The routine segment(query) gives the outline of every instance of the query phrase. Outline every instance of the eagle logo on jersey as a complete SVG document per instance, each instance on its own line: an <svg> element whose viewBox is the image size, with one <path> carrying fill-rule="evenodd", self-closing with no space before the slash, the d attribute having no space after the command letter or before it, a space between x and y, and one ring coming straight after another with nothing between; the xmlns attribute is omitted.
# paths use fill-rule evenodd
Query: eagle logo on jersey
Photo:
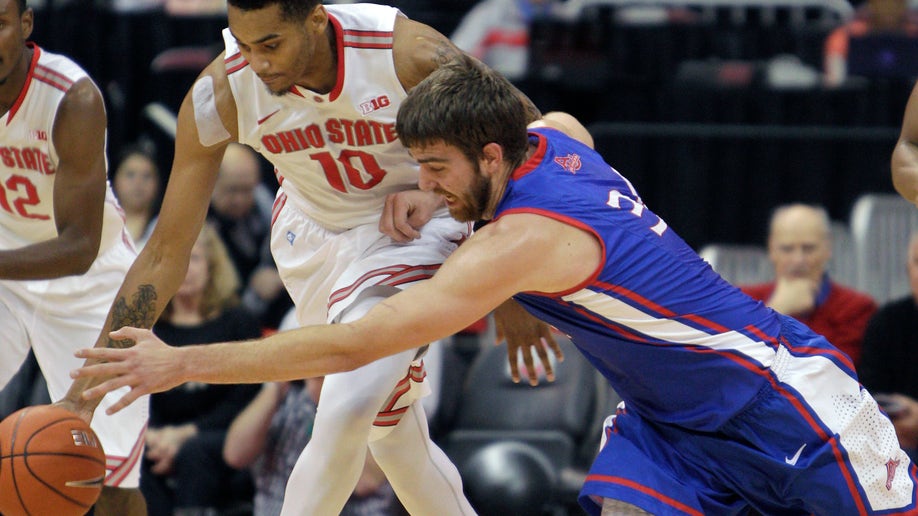
<svg viewBox="0 0 918 516"><path fill-rule="evenodd" d="M893 480L895 476L896 470L900 463L900 460L894 460L890 459L886 464L887 474L887 478L885 486L887 490L891 490Z"/></svg>
<svg viewBox="0 0 918 516"><path fill-rule="evenodd" d="M576 173L580 169L582 165L581 160L579 155L575 154L569 154L565 156L554 157L554 162L561 166L563 169L572 173Z"/></svg>

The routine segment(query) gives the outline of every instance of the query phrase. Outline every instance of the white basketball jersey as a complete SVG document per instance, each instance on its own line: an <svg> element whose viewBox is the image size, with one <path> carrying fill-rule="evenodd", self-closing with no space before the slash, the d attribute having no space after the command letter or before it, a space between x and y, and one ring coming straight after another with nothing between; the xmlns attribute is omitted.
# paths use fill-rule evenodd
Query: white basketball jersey
<svg viewBox="0 0 918 516"><path fill-rule="evenodd" d="M378 221L387 194L417 187L418 166L398 140L395 130L396 110L407 94L396 76L392 52L393 29L398 10L387 6L368 4L326 5L335 34L338 61L337 84L330 93L320 94L294 85L285 95L273 95L256 75L240 53L235 40L228 30L224 30L226 70L238 110L239 141L254 148L272 163L289 200L310 217L330 229L343 230Z"/></svg>
<svg viewBox="0 0 918 516"><path fill-rule="evenodd" d="M65 94L75 82L87 76L86 72L68 58L42 50L36 45L29 43L34 52L24 87L14 105L0 119L0 246L9 250L58 237L54 216L54 186L59 160L52 138L53 125L60 104ZM111 188L107 185L100 254L122 238L124 224L122 215Z"/></svg>

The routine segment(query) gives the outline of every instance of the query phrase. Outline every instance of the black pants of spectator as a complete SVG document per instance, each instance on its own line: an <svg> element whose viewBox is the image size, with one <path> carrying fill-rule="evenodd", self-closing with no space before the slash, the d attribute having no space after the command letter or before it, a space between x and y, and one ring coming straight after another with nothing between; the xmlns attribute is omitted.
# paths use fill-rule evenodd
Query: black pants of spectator
<svg viewBox="0 0 918 516"><path fill-rule="evenodd" d="M142 465L140 487L146 499L149 516L173 516L176 512L190 514L220 514L225 511L231 512L241 505L250 503L254 489L248 473L235 470L226 465L222 458L222 450L226 431L202 431L184 443L175 458L172 473L166 476L154 474L150 470L152 463L145 458Z"/></svg>

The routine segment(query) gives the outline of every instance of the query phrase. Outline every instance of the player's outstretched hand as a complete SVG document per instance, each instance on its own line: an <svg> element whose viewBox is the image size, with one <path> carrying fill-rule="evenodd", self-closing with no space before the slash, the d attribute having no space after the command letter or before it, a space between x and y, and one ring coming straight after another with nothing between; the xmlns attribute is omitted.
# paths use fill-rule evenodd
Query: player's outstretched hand
<svg viewBox="0 0 918 516"><path fill-rule="evenodd" d="M124 408L141 396L170 389L184 382L181 376L181 369L177 349L167 345L153 334L150 330L130 327L125 327L110 333L111 338L117 341L128 339L135 342L135 346L119 349L98 347L79 350L74 354L78 357L95 361L71 372L71 378L97 377L105 378L101 383L83 392L84 399L99 398L110 392L129 385L130 391L108 409L107 414L113 414Z"/></svg>
<svg viewBox="0 0 918 516"><path fill-rule="evenodd" d="M497 338L496 345L506 340L507 344L508 360L511 372L511 377L514 383L520 383L519 359L521 353L527 371L530 385L535 386L539 383L538 372L534 364L532 352L534 347L545 370L546 377L550 382L555 380L555 375L548 354L549 347L560 362L564 360L563 354L552 333L551 327L547 324L531 315L514 300L508 299L494 311Z"/></svg>
<svg viewBox="0 0 918 516"><path fill-rule="evenodd" d="M429 192L418 190L408 190L387 195L379 225L379 231L399 242L409 242L420 237L420 228L431 219L435 211L443 205L443 200L442 196Z"/></svg>

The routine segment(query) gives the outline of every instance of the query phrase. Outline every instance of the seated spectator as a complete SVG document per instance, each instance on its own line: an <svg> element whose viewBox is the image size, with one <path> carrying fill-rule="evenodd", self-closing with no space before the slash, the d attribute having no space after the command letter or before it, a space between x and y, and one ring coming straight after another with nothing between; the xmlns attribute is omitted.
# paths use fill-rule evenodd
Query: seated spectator
<svg viewBox="0 0 918 516"><path fill-rule="evenodd" d="M238 272L241 281L244 286L259 263L262 245L270 233L271 207L269 203L266 207L258 196L258 191L261 186L261 172L260 157L250 148L241 144L232 144L227 147L212 194L208 217L220 235Z"/></svg>
<svg viewBox="0 0 918 516"><path fill-rule="evenodd" d="M471 9L462 19L450 38L459 48L478 58L511 80L523 79L527 73L529 45L529 27L533 18L551 16L562 2L558 0L482 0Z"/></svg>
<svg viewBox="0 0 918 516"><path fill-rule="evenodd" d="M804 204L791 204L778 207L772 214L768 239L769 258L774 267L775 279L770 283L740 286L745 293L780 312L794 317L826 337L829 341L848 355L856 366L859 362L864 330L869 319L877 310L876 302L869 296L834 282L829 278L826 268L832 253L830 218L823 208Z"/></svg>
<svg viewBox="0 0 918 516"><path fill-rule="evenodd" d="M304 381L264 384L256 397L233 421L227 433L223 451L224 460L231 466L241 470L250 468L255 485L254 507L253 516L279 516L282 506L287 480L301 451L310 438L323 378L314 378ZM366 464L354 492L342 511L341 516L386 516L400 514L400 506L382 471L373 459L372 454L367 453ZM281 325L281 329L292 328L296 323L291 311Z"/></svg>
<svg viewBox="0 0 918 516"><path fill-rule="evenodd" d="M851 38L862 37L871 34L897 34L911 38L918 37L918 15L909 9L908 0L868 0L857 10L854 19L832 31L827 38L824 45L824 63L825 83L830 86L837 86L845 82L848 76L849 45Z"/></svg>
<svg viewBox="0 0 918 516"><path fill-rule="evenodd" d="M910 455L913 461L918 459L918 232L914 232L910 240L907 256L907 268L911 294L905 297L885 304L870 320L865 331L861 364L859 368L859 376L864 386L874 393L878 401L885 400L885 408L893 423L902 448Z"/></svg>
<svg viewBox="0 0 918 516"><path fill-rule="evenodd" d="M187 383L171 390L151 396L149 425L146 435L146 447L141 476L141 489L146 499L150 516L163 516L203 514L228 502L227 493L236 493L233 483L238 482L241 490L251 492L251 481L226 465L222 459L223 442L230 423L258 392L259 385L218 385ZM186 278L152 330L164 340L176 347L193 343L244 340L261 336L261 328L246 311L235 305L238 277L218 234L211 226L205 225L192 250Z"/></svg>
<svg viewBox="0 0 918 516"><path fill-rule="evenodd" d="M121 155L112 177L112 188L124 212L126 228L138 249L142 248L148 239L154 227L161 198L161 181L159 169L154 156L152 146L143 144L137 144L127 148Z"/></svg>
<svg viewBox="0 0 918 516"><path fill-rule="evenodd" d="M239 144L231 144L226 150L212 195L208 218L218 230L227 248L239 274L242 287L240 291L243 304L259 321L263 328L276 328L282 316L293 305L281 281L270 251L270 230L272 197L261 181L261 158L250 147Z"/></svg>

